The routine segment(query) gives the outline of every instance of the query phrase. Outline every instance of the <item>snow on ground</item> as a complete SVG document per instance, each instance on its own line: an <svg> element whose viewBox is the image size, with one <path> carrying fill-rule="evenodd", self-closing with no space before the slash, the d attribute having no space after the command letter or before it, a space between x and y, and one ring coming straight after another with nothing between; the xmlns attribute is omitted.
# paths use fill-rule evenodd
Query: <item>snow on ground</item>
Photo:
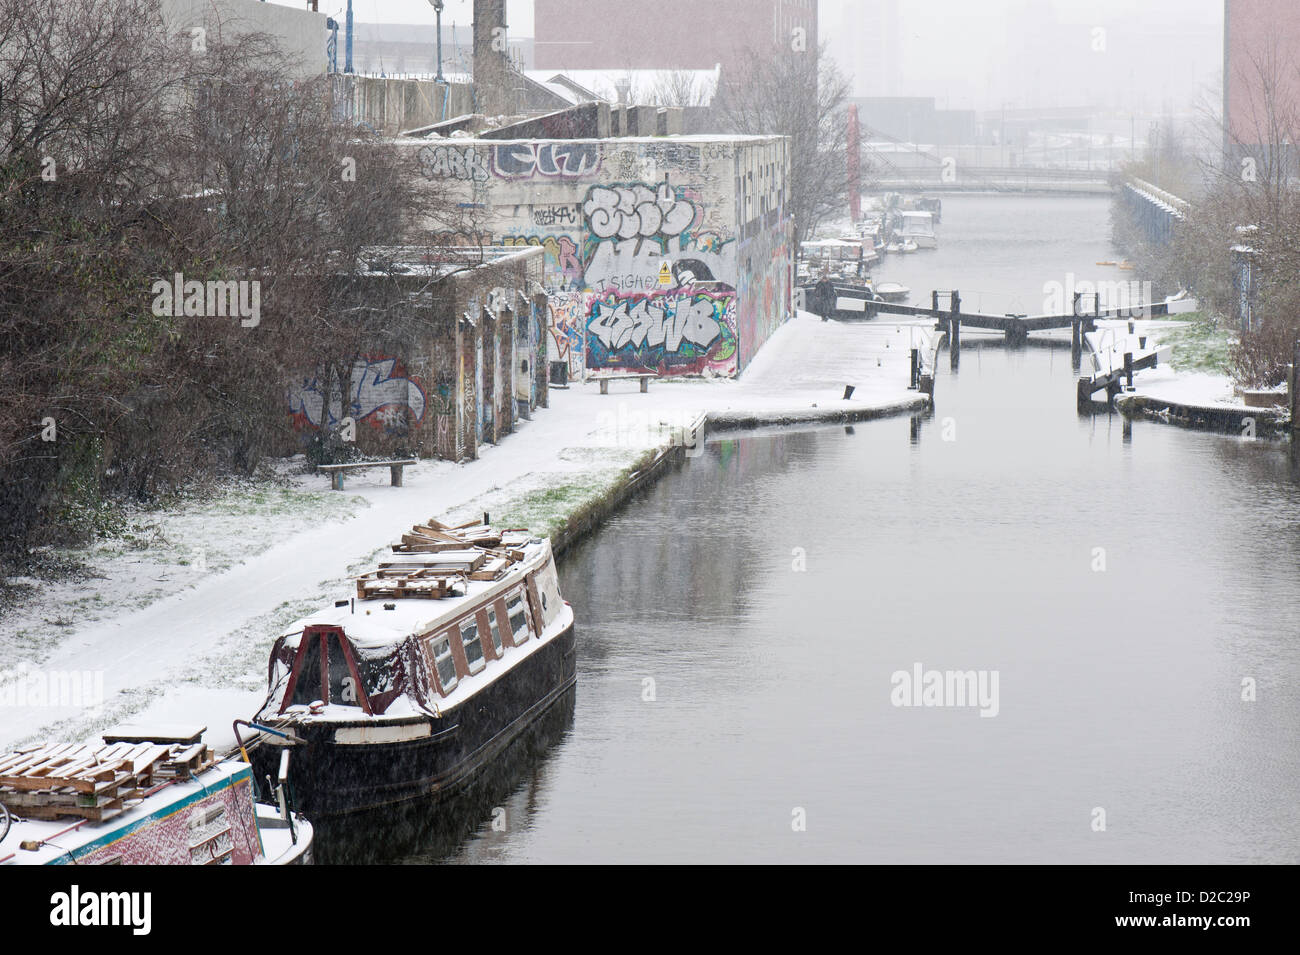
<svg viewBox="0 0 1300 955"><path fill-rule="evenodd" d="M1224 374L1194 370L1179 370L1178 344L1174 344L1172 362L1136 372L1134 378L1135 392L1130 393L1178 404L1213 406L1245 407L1240 397L1235 394L1232 378ZM1140 335L1152 335L1158 344L1163 340L1162 332L1174 331L1186 327L1187 323L1167 320L1146 320L1134 322L1134 333ZM1114 327L1117 335L1125 333L1127 322L1099 322L1099 327Z"/></svg>
<svg viewBox="0 0 1300 955"><path fill-rule="evenodd" d="M251 715L265 694L266 655L274 637L289 624L350 590L349 578L365 570L407 526L434 517L520 509L548 517L538 504L569 510L611 485L650 448L670 440L658 425L683 426L702 413L741 411L777 417L797 411L883 408L921 399L906 389L914 322L829 323L801 312L771 337L739 380L654 381L643 395L635 382L614 382L604 397L594 382L550 391L550 404L472 462L423 461L405 471L405 487L391 488L386 467L348 475L344 492L329 491L327 478L281 462L285 483L232 486L208 501L141 515L133 522L132 541L108 540L76 553L97 575L90 580L40 584L31 602L0 617L0 750L29 740L86 740L124 721L203 722L213 744L233 744L230 720ZM34 698L31 682L91 672L104 700L96 706L56 705ZM848 384L856 387L852 400L841 397Z"/></svg>
<svg viewBox="0 0 1300 955"><path fill-rule="evenodd" d="M1226 376L1201 372L1181 372L1165 366L1138 372L1134 376L1135 392L1129 393L1149 397L1155 400L1185 405L1245 408L1242 398L1234 394L1232 380Z"/></svg>

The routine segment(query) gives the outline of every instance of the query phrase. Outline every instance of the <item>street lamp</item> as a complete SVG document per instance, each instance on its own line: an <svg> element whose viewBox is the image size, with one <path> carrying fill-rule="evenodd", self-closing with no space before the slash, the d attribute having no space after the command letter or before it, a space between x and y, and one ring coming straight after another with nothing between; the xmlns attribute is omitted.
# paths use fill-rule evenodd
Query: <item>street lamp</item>
<svg viewBox="0 0 1300 955"><path fill-rule="evenodd" d="M442 83L446 82L442 72L441 18L441 14L444 8L444 0L427 0L434 9L436 17L437 51L437 74L435 78L436 82Z"/></svg>

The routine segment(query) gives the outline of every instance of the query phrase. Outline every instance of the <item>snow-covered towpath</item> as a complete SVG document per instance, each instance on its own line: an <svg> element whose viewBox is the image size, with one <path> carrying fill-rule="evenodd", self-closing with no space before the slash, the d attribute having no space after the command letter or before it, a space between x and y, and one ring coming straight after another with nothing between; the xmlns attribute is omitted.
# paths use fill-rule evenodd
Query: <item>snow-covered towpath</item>
<svg viewBox="0 0 1300 955"><path fill-rule="evenodd" d="M655 381L644 395L632 384L615 383L604 397L595 383L551 390L550 403L472 463L425 461L407 469L404 488L389 488L387 468L349 475L345 492L328 492L322 475L300 474L293 479L299 505L293 515L254 509L246 515L189 528L190 544L233 555L225 567L184 569L151 578L146 593L130 563L135 554L88 560L102 578L44 586L31 607L12 610L0 624L0 750L33 739L76 740L89 738L124 720L186 721L208 725L208 741L221 746L233 741L229 721L252 714L264 694L266 651L282 627L347 591L347 581L410 525L510 493L512 489L550 485L593 471L625 468L647 449L643 439L628 433L629 420L687 421L702 413L742 412L775 418L816 408L836 411L887 408L924 401L906 388L913 322L835 323L802 313L775 333L739 380ZM90 707L40 697L83 677L103 701ZM349 495L350 508L328 507L338 499L324 495ZM98 606L99 618L67 609ZM856 386L852 400L841 397L848 384ZM313 502L327 513L313 520Z"/></svg>

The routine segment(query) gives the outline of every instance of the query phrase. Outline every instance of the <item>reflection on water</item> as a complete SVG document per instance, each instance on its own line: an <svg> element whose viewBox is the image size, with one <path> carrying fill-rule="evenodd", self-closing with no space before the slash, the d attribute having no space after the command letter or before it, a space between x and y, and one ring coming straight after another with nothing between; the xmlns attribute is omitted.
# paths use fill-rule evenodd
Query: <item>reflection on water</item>
<svg viewBox="0 0 1300 955"><path fill-rule="evenodd" d="M1046 351L995 351L941 379L935 417L718 441L570 555L562 570L564 590L580 613L579 680L584 690L573 732L553 758L531 827L509 835L494 857L511 861L730 860L1185 862L1295 861L1300 816L1295 799L1300 752L1294 731L1299 669L1290 628L1300 606L1300 500L1284 454L1277 448L1138 422L1125 444L1119 418L1076 416L1069 360L1052 364ZM998 716L983 719L975 708L900 708L891 703L892 675L916 666L998 673ZM1242 679L1255 680L1258 698L1242 702ZM808 830L792 831L792 813L803 810ZM1098 808L1105 812L1106 831L1092 830Z"/></svg>
<svg viewBox="0 0 1300 955"><path fill-rule="evenodd" d="M716 440L565 557L561 583L578 616L578 701L571 729L503 795L485 794L468 808L455 851L432 846L411 857L522 862L645 861L1111 862L1188 863L1296 862L1300 835L1299 663L1293 624L1300 612L1300 498L1286 452L1264 444L1137 421L1128 432L1116 415L1078 416L1068 350L984 346L972 334L957 372L941 363L934 416ZM941 249L933 257L964 249L1008 297L1031 297L1053 257L1098 260L1114 257L1076 237L1104 234L1105 204L1082 201L1051 221L1023 215L1033 203L945 202ZM917 668L997 674L998 714L988 719L970 706L897 706L891 696L896 674ZM1010 222L1043 234L1043 243L962 240L1016 234ZM495 805L512 820L504 833L490 828Z"/></svg>
<svg viewBox="0 0 1300 955"><path fill-rule="evenodd" d="M464 787L454 794L316 822L316 861L326 864L364 864L380 862L491 861L496 846L510 829L527 827L536 811L537 796L546 781L548 756L572 729L575 707L576 687L559 696L557 702Z"/></svg>

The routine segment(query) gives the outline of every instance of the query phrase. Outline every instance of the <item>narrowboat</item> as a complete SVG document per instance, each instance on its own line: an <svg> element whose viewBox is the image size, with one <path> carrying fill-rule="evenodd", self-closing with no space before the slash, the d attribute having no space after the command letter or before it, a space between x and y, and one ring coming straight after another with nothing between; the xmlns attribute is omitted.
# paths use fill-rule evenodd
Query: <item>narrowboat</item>
<svg viewBox="0 0 1300 955"><path fill-rule="evenodd" d="M31 746L0 756L0 865L197 865L306 864L312 861L313 828L303 816L287 811L281 789L280 810L256 803L252 768L237 759L216 760L201 742L178 744L146 738L111 741L107 733L105 745L47 744Z"/></svg>
<svg viewBox="0 0 1300 955"><path fill-rule="evenodd" d="M333 817L457 791L576 683L573 610L561 597L550 542L521 530L494 531L485 520L452 528L433 520L413 528L375 570L356 579L356 594L298 622L276 640L270 653L267 699L252 721L257 735L248 751L258 777L273 772L285 750L292 752L288 781L295 805L311 819Z"/></svg>

